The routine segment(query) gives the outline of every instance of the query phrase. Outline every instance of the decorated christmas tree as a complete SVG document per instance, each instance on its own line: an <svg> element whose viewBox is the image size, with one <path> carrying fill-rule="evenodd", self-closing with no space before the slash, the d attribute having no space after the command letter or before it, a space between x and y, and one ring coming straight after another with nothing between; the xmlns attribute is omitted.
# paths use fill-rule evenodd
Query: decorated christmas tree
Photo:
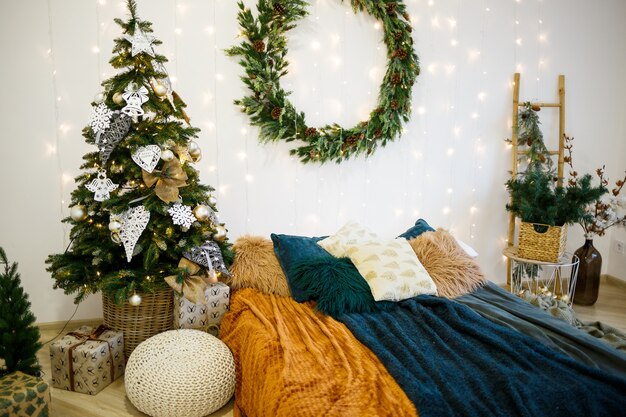
<svg viewBox="0 0 626 417"><path fill-rule="evenodd" d="M198 172L193 166L203 156L195 141L200 130L192 127L184 110L186 105L175 92L164 65L168 60L153 49L161 43L152 34L151 23L138 19L135 0L128 0L127 4L130 15L127 20L115 19L124 34L115 40L111 65L120 72L102 83L103 90L94 97L92 114L88 126L82 130L87 143L96 146L98 150L84 155L83 173L75 179L77 187L72 194L70 216L62 221L71 224L70 245L64 253L49 256L47 260L56 288L62 288L66 294L75 294L75 303L81 302L88 294L102 291L120 304L130 298L131 304L141 303L137 293L151 292L171 286L179 290L217 281L221 274L228 274L226 267L233 258L225 228L218 218L213 187L200 184Z"/></svg>
<svg viewBox="0 0 626 417"><path fill-rule="evenodd" d="M0 247L0 359L4 359L4 366L0 366L0 377L18 371L38 377L41 369L36 357L36 353L41 347L39 340L40 335L39 330L35 325L35 317L30 310L30 302L21 285L20 275L17 271L17 263L9 263L5 251Z"/></svg>

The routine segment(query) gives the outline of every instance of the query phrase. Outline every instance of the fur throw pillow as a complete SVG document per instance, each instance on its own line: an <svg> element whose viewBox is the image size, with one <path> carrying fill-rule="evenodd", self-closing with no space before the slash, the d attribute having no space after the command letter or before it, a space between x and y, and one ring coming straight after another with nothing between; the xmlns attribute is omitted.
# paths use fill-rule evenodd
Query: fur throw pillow
<svg viewBox="0 0 626 417"><path fill-rule="evenodd" d="M243 236L238 238L233 246L235 253L234 261L230 269L232 273L232 277L228 282L233 289L244 288L253 288L263 293L284 296L291 296L286 278L275 254L272 241L266 238L258 236Z"/></svg>
<svg viewBox="0 0 626 417"><path fill-rule="evenodd" d="M409 242L421 262L437 286L438 295L448 298L454 298L471 292L485 284L486 280L478 265L458 244L453 236L447 231L443 229L424 233Z"/></svg>

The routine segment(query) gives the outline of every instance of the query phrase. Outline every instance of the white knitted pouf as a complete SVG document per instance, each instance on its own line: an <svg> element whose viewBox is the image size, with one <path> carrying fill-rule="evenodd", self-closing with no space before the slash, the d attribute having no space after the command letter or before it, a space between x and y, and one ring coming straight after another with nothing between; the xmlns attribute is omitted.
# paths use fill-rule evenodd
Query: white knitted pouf
<svg viewBox="0 0 626 417"><path fill-rule="evenodd" d="M208 415L224 406L234 394L235 384L235 366L232 354L224 343L212 335L197 330L183 329L167 331L154 336L139 344L132 353L127 363L124 378L127 396L136 408L152 417L199 417Z"/></svg>

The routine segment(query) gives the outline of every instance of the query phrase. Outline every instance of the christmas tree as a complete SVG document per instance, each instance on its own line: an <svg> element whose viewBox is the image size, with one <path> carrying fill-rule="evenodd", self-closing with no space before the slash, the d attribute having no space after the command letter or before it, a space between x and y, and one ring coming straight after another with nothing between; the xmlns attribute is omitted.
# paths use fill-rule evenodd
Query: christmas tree
<svg viewBox="0 0 626 417"><path fill-rule="evenodd" d="M130 15L126 21L115 19L124 34L115 40L111 65L121 72L102 83L103 90L95 96L89 125L82 130L87 143L97 146L98 150L84 155L83 174L74 179L78 186L72 193L70 216L62 221L71 224L70 245L64 253L49 256L47 260L56 288L62 288L66 294L75 294L76 304L92 293L102 291L120 304L138 292L151 292L167 287L165 276L173 288L184 289L196 264L203 267L200 275L203 282L216 281L221 274L228 274L226 267L232 260L232 254L224 226L218 219L212 187L200 184L198 172L192 165L200 160L202 152L195 141L200 130L192 127L184 110L186 106L173 89L164 65L168 60L153 49L161 43L152 34L151 23L137 18L136 1L128 0L127 5Z"/></svg>
<svg viewBox="0 0 626 417"><path fill-rule="evenodd" d="M586 211L587 205L597 200L608 190L603 186L593 187L590 174L583 175L577 182L569 182L565 187L559 184L563 179L556 176L550 154L544 142L543 135L539 126L540 122L537 113L541 108L528 102L523 105L519 113L517 130L520 147L524 150L520 158L520 163L526 163L526 169L507 182L506 186L511 196L511 202L506 205L506 209L512 212L524 222L537 223L544 225L561 226L587 220L590 216Z"/></svg>
<svg viewBox="0 0 626 417"><path fill-rule="evenodd" d="M10 373L18 371L38 377L41 369L36 357L36 353L41 347L39 329L34 325L35 317L30 310L30 302L21 285L20 275L17 271L17 264L8 261L5 251L0 247L0 264L4 265L3 271L0 272L0 358L5 360L4 367L0 366L0 378Z"/></svg>

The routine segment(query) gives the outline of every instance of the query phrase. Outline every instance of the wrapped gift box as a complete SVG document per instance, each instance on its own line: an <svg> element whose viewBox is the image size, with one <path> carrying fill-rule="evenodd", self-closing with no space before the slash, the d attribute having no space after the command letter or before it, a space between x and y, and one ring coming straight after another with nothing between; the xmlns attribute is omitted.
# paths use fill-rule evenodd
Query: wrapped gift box
<svg viewBox="0 0 626 417"><path fill-rule="evenodd" d="M195 304L183 297L176 294L174 306L174 324L175 328L184 328L199 329L205 331L209 331L212 335L217 335L222 317L229 308L230 288L223 282L209 284L205 290L205 303L199 304Z"/></svg>
<svg viewBox="0 0 626 417"><path fill-rule="evenodd" d="M42 379L28 375L18 371L5 376L0 379L0 417L47 417L49 414L50 392L49 386Z"/></svg>
<svg viewBox="0 0 626 417"><path fill-rule="evenodd" d="M50 344L50 351L52 374L51 378L53 387L94 395L103 389L124 373L125 363L123 340L123 334L101 326L95 330L89 326L83 326Z"/></svg>

